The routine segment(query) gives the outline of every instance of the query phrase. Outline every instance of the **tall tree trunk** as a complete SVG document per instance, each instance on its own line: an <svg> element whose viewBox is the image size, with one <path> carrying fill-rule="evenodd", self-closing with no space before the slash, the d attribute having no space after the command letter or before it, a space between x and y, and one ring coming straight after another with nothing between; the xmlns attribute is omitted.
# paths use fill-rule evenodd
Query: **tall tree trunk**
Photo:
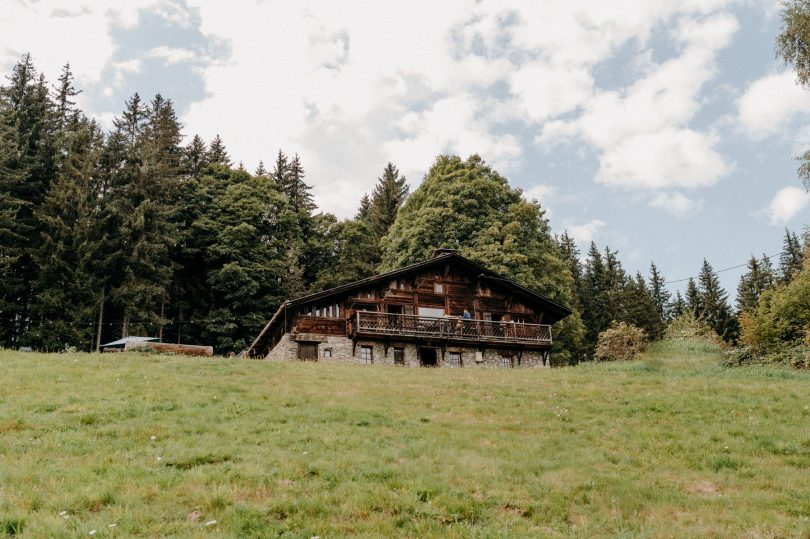
<svg viewBox="0 0 810 539"><path fill-rule="evenodd" d="M103 321L104 308L105 298L105 287L102 287L100 302L98 322L95 351L98 353L100 352L100 345L102 337Z"/></svg>
<svg viewBox="0 0 810 539"><path fill-rule="evenodd" d="M124 338L129 336L129 318L130 316L128 311L125 307L122 324L122 336L120 337Z"/></svg>
<svg viewBox="0 0 810 539"><path fill-rule="evenodd" d="M163 343L163 335L164 319L165 299L166 295L163 289L161 302L160 319L159 324L158 341Z"/></svg>

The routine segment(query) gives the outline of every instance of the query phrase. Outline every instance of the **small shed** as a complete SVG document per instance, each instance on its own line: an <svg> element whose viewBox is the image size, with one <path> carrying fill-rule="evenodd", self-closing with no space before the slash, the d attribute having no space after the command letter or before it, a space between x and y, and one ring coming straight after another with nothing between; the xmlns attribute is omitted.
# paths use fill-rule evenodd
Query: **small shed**
<svg viewBox="0 0 810 539"><path fill-rule="evenodd" d="M135 344L149 342L158 341L158 338L154 337L136 336L128 336L118 340L100 345L104 352L117 352L122 351L129 345L130 347Z"/></svg>

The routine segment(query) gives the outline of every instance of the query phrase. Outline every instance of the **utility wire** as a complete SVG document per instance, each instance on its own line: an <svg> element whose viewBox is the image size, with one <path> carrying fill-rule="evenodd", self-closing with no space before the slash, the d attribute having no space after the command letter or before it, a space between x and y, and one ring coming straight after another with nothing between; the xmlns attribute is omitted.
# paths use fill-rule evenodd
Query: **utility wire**
<svg viewBox="0 0 810 539"><path fill-rule="evenodd" d="M747 266L748 262L741 264L730 267L717 270L714 272L719 273L741 268ZM689 277L675 280L665 281L664 285L665 284L677 283L687 281L690 279L698 278L695 276L691 276ZM782 252L768 256L763 257L759 260L764 259L769 260L775 257L780 256L783 254Z"/></svg>

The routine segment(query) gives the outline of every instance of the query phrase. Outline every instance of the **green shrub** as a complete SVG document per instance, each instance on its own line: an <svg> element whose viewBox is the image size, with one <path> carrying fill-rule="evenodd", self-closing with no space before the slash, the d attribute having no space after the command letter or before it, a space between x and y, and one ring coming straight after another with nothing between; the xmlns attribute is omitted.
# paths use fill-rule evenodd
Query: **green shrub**
<svg viewBox="0 0 810 539"><path fill-rule="evenodd" d="M776 351L784 347L786 342L791 344L805 341L805 345L810 345L810 277L810 266L803 269L791 282L764 291L758 302L756 308L742 314L740 320L742 329L741 340L746 345L769 352Z"/></svg>
<svg viewBox="0 0 810 539"><path fill-rule="evenodd" d="M800 369L810 369L810 347L798 342L793 344L787 343L778 348L768 349L763 347L741 346L733 349L726 353L726 358L724 362L725 366L764 365L780 365Z"/></svg>
<svg viewBox="0 0 810 539"><path fill-rule="evenodd" d="M704 340L721 346L724 342L716 332L712 330L709 326L699 320L690 312L686 312L669 323L665 332L665 339L683 341Z"/></svg>
<svg viewBox="0 0 810 539"><path fill-rule="evenodd" d="M642 352L647 340L644 330L629 324L623 322L616 324L614 323L610 328L600 333L598 337L598 341L595 353L595 360L602 361L632 360Z"/></svg>

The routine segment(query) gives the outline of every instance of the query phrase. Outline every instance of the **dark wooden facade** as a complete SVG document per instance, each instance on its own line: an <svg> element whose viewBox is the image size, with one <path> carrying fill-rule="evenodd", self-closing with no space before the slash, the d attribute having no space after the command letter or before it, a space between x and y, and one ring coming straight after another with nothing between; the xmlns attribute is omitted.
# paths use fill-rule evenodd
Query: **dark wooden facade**
<svg viewBox="0 0 810 539"><path fill-rule="evenodd" d="M294 339L314 335L344 336L350 339L390 339L483 345L496 344L500 346L547 350L552 344L551 325L571 313L568 309L451 251L437 250L431 259L397 270L284 303L249 349L250 357L264 357L286 333Z"/></svg>

